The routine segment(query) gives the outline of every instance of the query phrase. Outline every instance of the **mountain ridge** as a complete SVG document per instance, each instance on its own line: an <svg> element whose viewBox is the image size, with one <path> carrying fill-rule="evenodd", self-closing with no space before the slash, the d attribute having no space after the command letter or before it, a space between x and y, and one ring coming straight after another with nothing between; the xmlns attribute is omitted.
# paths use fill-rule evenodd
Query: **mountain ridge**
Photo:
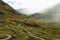
<svg viewBox="0 0 60 40"><path fill-rule="evenodd" d="M7 20L17 20L24 19L25 16L26 18L26 15L24 15L18 12L11 7L7 4L1 0L0 1L0 15L1 13L0 17L0 21L1 19L4 20L2 19ZM4 15L4 16L3 17L3 15ZM20 18L21 17L23 18Z"/></svg>

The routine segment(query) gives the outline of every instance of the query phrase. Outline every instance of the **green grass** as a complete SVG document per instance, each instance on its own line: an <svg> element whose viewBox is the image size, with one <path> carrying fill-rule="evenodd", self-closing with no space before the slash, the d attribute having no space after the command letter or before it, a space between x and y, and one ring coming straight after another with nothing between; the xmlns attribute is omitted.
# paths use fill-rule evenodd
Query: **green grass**
<svg viewBox="0 0 60 40"><path fill-rule="evenodd" d="M20 22L20 27L19 24L17 24L16 22L12 21L7 22L7 21L0 22L0 34L4 33L4 34L10 34L12 37L10 40L41 40L39 38L45 39L45 40L52 40L52 38L60 38L60 28L58 28L60 25L59 24L48 24L47 23L46 24L45 23L43 24L43 22L41 23L40 24L36 23L36 25L40 25L39 27L29 26L29 25L27 26L26 24L23 23L24 23L19 21ZM28 22L31 25L31 23L30 22ZM36 38L36 37L39 37L39 38ZM0 36L1 39L1 36ZM54 27L54 26L56 26ZM30 31L28 32L28 31ZM31 32L29 33L29 32ZM4 36L3 36L4 37ZM35 36L35 37L34 37Z"/></svg>

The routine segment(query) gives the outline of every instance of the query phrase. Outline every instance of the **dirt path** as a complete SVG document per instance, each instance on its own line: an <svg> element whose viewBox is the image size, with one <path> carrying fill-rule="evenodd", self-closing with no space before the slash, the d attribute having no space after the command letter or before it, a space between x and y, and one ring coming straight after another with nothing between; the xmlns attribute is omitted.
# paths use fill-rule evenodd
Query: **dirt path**
<svg viewBox="0 0 60 40"><path fill-rule="evenodd" d="M1 40L7 40L11 38L12 38L12 36L8 34L0 34L0 36L6 36L6 38L2 39L0 39Z"/></svg>
<svg viewBox="0 0 60 40"><path fill-rule="evenodd" d="M45 39L35 36L29 31L23 27L21 27L22 29L26 31L27 35L33 37L41 40L45 40ZM19 24L19 26L20 26L20 25Z"/></svg>

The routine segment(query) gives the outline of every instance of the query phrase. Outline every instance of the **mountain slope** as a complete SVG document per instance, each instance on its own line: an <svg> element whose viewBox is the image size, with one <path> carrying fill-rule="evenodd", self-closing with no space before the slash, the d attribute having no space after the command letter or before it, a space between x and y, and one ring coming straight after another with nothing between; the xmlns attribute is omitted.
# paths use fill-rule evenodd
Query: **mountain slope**
<svg viewBox="0 0 60 40"><path fill-rule="evenodd" d="M48 10L46 13L47 16L50 16L50 18L57 22L59 22L60 20L60 4L56 4L56 5L49 9Z"/></svg>
<svg viewBox="0 0 60 40"><path fill-rule="evenodd" d="M34 14L29 17L40 19L40 18L44 18L44 14L40 13L36 13Z"/></svg>
<svg viewBox="0 0 60 40"><path fill-rule="evenodd" d="M0 21L2 19L7 20L11 20L9 19L14 20L24 19L26 16L27 15L24 15L20 13L19 13L7 4L4 2L0 0Z"/></svg>
<svg viewBox="0 0 60 40"><path fill-rule="evenodd" d="M59 22L60 20L60 4L57 4L51 8L47 9L49 10L44 13L45 14L36 13L30 16L31 17L38 19L37 20L41 19L46 20L50 22Z"/></svg>

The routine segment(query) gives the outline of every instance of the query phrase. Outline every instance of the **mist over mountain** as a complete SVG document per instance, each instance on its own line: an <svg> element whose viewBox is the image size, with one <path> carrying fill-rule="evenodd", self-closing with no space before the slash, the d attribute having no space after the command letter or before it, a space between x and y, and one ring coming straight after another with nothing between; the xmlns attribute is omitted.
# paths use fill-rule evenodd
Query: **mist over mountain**
<svg viewBox="0 0 60 40"><path fill-rule="evenodd" d="M48 10L46 13L47 15L51 17L54 21L59 22L60 20L60 4L58 4L49 9Z"/></svg>
<svg viewBox="0 0 60 40"><path fill-rule="evenodd" d="M16 9L16 11L23 14L28 15L26 11L26 9Z"/></svg>
<svg viewBox="0 0 60 40"><path fill-rule="evenodd" d="M17 11L22 13L26 15L33 15L33 14L38 12L40 10L35 9L23 8L19 9L16 9Z"/></svg>
<svg viewBox="0 0 60 40"><path fill-rule="evenodd" d="M48 9L45 13L34 13L34 14L29 17L31 17L35 18L39 20L40 18L44 20L46 20L50 22L59 22L60 20L60 4L58 4L54 6L53 7Z"/></svg>
<svg viewBox="0 0 60 40"><path fill-rule="evenodd" d="M31 15L28 17L39 19L44 19L45 17L46 16L42 13L35 13Z"/></svg>

